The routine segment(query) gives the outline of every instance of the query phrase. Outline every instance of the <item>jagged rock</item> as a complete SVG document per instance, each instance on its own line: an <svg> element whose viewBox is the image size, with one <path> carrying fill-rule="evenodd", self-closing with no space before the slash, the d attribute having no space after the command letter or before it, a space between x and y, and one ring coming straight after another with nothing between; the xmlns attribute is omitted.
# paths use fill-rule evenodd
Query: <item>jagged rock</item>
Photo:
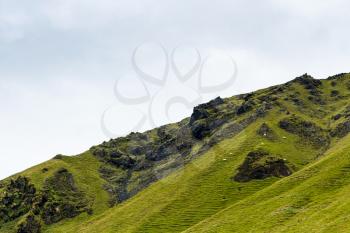
<svg viewBox="0 0 350 233"><path fill-rule="evenodd" d="M134 167L136 163L135 159L131 158L129 155L123 154L112 154L112 155L108 160L108 162L118 167L120 167L124 169L129 169ZM112 157L112 156L116 156L117 157Z"/></svg>
<svg viewBox="0 0 350 233"><path fill-rule="evenodd" d="M141 155L145 153L145 148L141 146L135 146L130 148L130 153L136 156L137 156Z"/></svg>
<svg viewBox="0 0 350 233"><path fill-rule="evenodd" d="M126 137L130 140L139 141L144 141L148 140L148 139L147 135L142 133L136 132L132 132Z"/></svg>
<svg viewBox="0 0 350 233"><path fill-rule="evenodd" d="M291 175L292 171L287 164L285 160L275 156L270 155L270 153L266 151L262 150L253 151L248 154L243 163L238 169L238 173L234 176L234 180L238 182L247 182L254 179L263 179L274 176L275 177L283 177Z"/></svg>
<svg viewBox="0 0 350 233"><path fill-rule="evenodd" d="M43 205L41 213L41 217L46 224L52 224L61 221L62 219L71 218L76 216L83 212L88 211L88 202L86 198L84 193L79 190L76 186L73 176L67 169L61 168L51 177L46 180L44 184L43 190L43 194L47 200Z"/></svg>
<svg viewBox="0 0 350 233"><path fill-rule="evenodd" d="M163 126L157 129L157 134L159 143L162 143L172 139L173 135L171 134L175 132L169 132L171 131L165 128L167 127Z"/></svg>
<svg viewBox="0 0 350 233"><path fill-rule="evenodd" d="M203 120L196 120L191 126L191 130L194 137L198 139L202 139L210 133L210 129L207 122Z"/></svg>
<svg viewBox="0 0 350 233"><path fill-rule="evenodd" d="M340 78L346 75L346 73L339 73L341 74L337 74L333 76L328 77L327 80L335 80Z"/></svg>
<svg viewBox="0 0 350 233"><path fill-rule="evenodd" d="M208 111L200 106L196 106L198 107L195 107L190 119L190 125L191 125L195 122L201 119L204 119L209 117L209 115Z"/></svg>
<svg viewBox="0 0 350 233"><path fill-rule="evenodd" d="M244 99L242 100L247 101L250 100L254 95L254 93L246 93L248 94L243 94L236 96L240 99Z"/></svg>
<svg viewBox="0 0 350 233"><path fill-rule="evenodd" d="M108 154L106 149L104 148L99 147L95 146L93 147L91 147L92 154L100 158L104 158L107 157Z"/></svg>
<svg viewBox="0 0 350 233"><path fill-rule="evenodd" d="M202 139L207 136L209 135L216 129L225 123L226 123L227 119L223 118L210 117L210 118L198 120L194 122L191 126L192 135L196 138L198 139Z"/></svg>
<svg viewBox="0 0 350 233"><path fill-rule="evenodd" d="M41 231L41 225L39 217L38 217L32 213L31 213L27 215L24 220L20 222L17 226L17 228L16 232L19 233L40 233Z"/></svg>
<svg viewBox="0 0 350 233"><path fill-rule="evenodd" d="M3 194L0 198L0 222L6 222L11 221L27 213L30 209L33 203L35 197L36 191L34 185L29 182L28 178L20 176L15 179L11 179L9 184L5 186L5 191L4 189Z"/></svg>
<svg viewBox="0 0 350 233"><path fill-rule="evenodd" d="M307 89L315 89L323 84L322 83L320 80L315 79L311 76L307 74L305 74L301 76L294 79L296 80L293 80L299 83L305 87Z"/></svg>
<svg viewBox="0 0 350 233"><path fill-rule="evenodd" d="M109 153L109 157L113 159L115 158L119 158L123 156L123 152L122 154L119 150L114 150Z"/></svg>
<svg viewBox="0 0 350 233"><path fill-rule="evenodd" d="M146 154L146 159L153 161L158 161L163 159L169 156L169 155L177 153L177 151L174 138L173 138L158 146L152 151Z"/></svg>
<svg viewBox="0 0 350 233"><path fill-rule="evenodd" d="M187 126L182 126L184 127L180 128L176 136L176 147L179 153L183 155L184 156L188 155L191 152L193 144L194 144L191 132L191 129Z"/></svg>
<svg viewBox="0 0 350 233"><path fill-rule="evenodd" d="M237 110L237 114L240 115L245 113L248 112L253 109L254 103L253 101L247 101L243 103Z"/></svg>
<svg viewBox="0 0 350 233"><path fill-rule="evenodd" d="M220 96L216 98L215 99L208 102L208 105L212 107L216 107L224 103L224 101Z"/></svg>
<svg viewBox="0 0 350 233"><path fill-rule="evenodd" d="M220 105L224 103L224 100L220 97L218 97L206 103L199 105L198 107L205 109L211 109L215 108Z"/></svg>
<svg viewBox="0 0 350 233"><path fill-rule="evenodd" d="M279 123L279 127L287 131L288 132L295 134L303 138L303 142L307 142L306 141L310 142L313 146L317 148L326 147L329 145L330 141L326 133L322 128L311 122L305 121L304 120L300 118L295 116L291 116L280 121Z"/></svg>
<svg viewBox="0 0 350 233"><path fill-rule="evenodd" d="M222 125L227 121L228 115L233 114L229 112L220 111L217 107L222 104L224 104L224 100L219 97L207 103L199 105L195 107L190 119L189 124L193 137L200 140L209 135L215 130Z"/></svg>

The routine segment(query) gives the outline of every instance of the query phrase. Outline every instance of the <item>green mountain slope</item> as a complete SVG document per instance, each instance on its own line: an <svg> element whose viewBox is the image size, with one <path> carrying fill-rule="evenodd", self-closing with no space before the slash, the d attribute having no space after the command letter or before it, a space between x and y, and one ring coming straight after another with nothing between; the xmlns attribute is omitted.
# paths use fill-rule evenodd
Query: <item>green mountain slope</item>
<svg viewBox="0 0 350 233"><path fill-rule="evenodd" d="M81 155L71 157L59 155L51 160L8 178L0 182L0 232L307 232L348 232L350 228L348 218L350 218L348 193L350 177L350 163L348 158L350 147L350 74L341 74L324 80L316 80L306 74L285 84L225 99L218 98L195 108L192 116L178 123L168 125L142 133L135 133L97 145Z"/></svg>

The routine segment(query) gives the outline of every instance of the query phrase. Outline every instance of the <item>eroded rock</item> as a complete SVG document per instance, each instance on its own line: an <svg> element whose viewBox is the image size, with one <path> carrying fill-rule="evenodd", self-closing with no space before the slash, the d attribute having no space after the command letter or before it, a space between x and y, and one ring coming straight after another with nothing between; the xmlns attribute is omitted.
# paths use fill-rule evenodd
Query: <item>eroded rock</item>
<svg viewBox="0 0 350 233"><path fill-rule="evenodd" d="M279 127L285 130L290 133L295 134L299 136L303 139L303 142L310 142L312 146L316 147L317 148L328 147L330 140L325 130L315 124L315 123L303 120L302 118L296 116L292 116L284 119L279 122Z"/></svg>
<svg viewBox="0 0 350 233"><path fill-rule="evenodd" d="M61 168L51 177L46 180L44 184L43 193L47 200L43 205L41 213L41 217L46 224L50 224L58 222L63 219L75 217L76 216L83 212L88 211L88 202L86 198L84 193L79 190L76 185L72 174L65 168Z"/></svg>
<svg viewBox="0 0 350 233"><path fill-rule="evenodd" d="M5 186L4 194L0 198L0 222L6 222L11 221L25 214L30 210L35 198L36 190L33 184L30 183L28 178L20 176L15 179L11 179L9 184Z"/></svg>
<svg viewBox="0 0 350 233"><path fill-rule="evenodd" d="M40 218L32 213L30 213L17 225L17 229L16 232L19 233L40 233L41 231L41 227Z"/></svg>
<svg viewBox="0 0 350 233"><path fill-rule="evenodd" d="M249 152L242 165L238 169L238 173L234 176L234 180L238 182L247 182L256 179L263 179L274 176L275 177L283 177L291 175L292 171L287 164L285 160L276 156L272 155L268 152L263 150L259 150L255 151Z"/></svg>

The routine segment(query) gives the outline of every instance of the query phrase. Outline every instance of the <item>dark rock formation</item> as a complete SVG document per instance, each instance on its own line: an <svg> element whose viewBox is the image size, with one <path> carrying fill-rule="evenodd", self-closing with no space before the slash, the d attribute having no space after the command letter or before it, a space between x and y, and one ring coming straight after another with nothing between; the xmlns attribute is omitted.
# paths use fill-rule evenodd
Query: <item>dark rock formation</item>
<svg viewBox="0 0 350 233"><path fill-rule="evenodd" d="M311 76L307 74L305 74L301 76L296 78L295 79L294 81L299 83L305 87L305 88L310 90L315 89L323 84L322 83L320 80L315 79Z"/></svg>
<svg viewBox="0 0 350 233"><path fill-rule="evenodd" d="M207 103L199 105L195 107L190 119L189 125L191 129L192 134L195 138L200 140L209 135L216 129L222 125L227 121L226 113L218 111L217 107L225 102L219 97Z"/></svg>
<svg viewBox="0 0 350 233"><path fill-rule="evenodd" d="M63 219L75 217L81 213L88 210L88 202L83 192L79 191L75 184L73 176L67 169L61 168L51 177L46 180L44 185L43 192L47 200L43 206L41 213L41 217L46 224L50 224L58 222Z"/></svg>
<svg viewBox="0 0 350 233"><path fill-rule="evenodd" d="M247 182L254 179L263 179L274 176L275 177L283 177L288 176L292 174L292 170L287 166L286 161L278 157L270 155L267 151L259 150L257 151L253 151L248 154L242 165L238 168L238 172L233 179L238 182Z"/></svg>
<svg viewBox="0 0 350 233"><path fill-rule="evenodd" d="M25 214L30 210L35 198L36 190L33 184L30 184L28 178L20 176L15 179L11 179L9 184L6 186L2 196L0 198L0 222L6 222L11 221Z"/></svg>
<svg viewBox="0 0 350 233"><path fill-rule="evenodd" d="M32 213L31 213L27 215L24 220L19 223L17 227L17 233L40 233L41 231L41 225L40 220L37 216Z"/></svg>
<svg viewBox="0 0 350 233"><path fill-rule="evenodd" d="M330 95L331 97L335 97L339 96L339 91L337 90L332 90Z"/></svg>
<svg viewBox="0 0 350 233"><path fill-rule="evenodd" d="M295 116L291 116L280 121L279 123L279 127L285 130L290 133L295 134L299 136L303 139L303 142L310 142L313 146L317 148L328 147L330 140L326 133L322 128L311 122L306 121L300 118Z"/></svg>
<svg viewBox="0 0 350 233"><path fill-rule="evenodd" d="M336 137L341 138L346 136L350 131L350 120L346 120L346 121L341 123L337 125L335 129L332 130L330 134L332 137Z"/></svg>
<svg viewBox="0 0 350 233"><path fill-rule="evenodd" d="M265 123L263 123L260 127L257 132L257 134L270 140L273 140L277 138L275 137L277 137L272 129Z"/></svg>
<svg viewBox="0 0 350 233"><path fill-rule="evenodd" d="M254 102L249 100L243 103L242 104L237 110L237 114L240 115L250 111L253 109L254 103Z"/></svg>
<svg viewBox="0 0 350 233"><path fill-rule="evenodd" d="M340 78L345 76L347 73L339 73L341 74L334 75L327 78L327 80L336 80Z"/></svg>

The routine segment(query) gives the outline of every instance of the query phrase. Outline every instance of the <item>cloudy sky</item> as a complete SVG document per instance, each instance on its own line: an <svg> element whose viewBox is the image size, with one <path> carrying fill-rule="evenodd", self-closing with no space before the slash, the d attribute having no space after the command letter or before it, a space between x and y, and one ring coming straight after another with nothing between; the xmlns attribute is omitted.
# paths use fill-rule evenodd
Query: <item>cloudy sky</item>
<svg viewBox="0 0 350 233"><path fill-rule="evenodd" d="M59 153L70 155L77 154L111 137L122 135L132 130L141 130L180 119L189 114L193 105L219 95L229 96L285 82L306 72L318 78L325 78L331 75L349 71L350 36L348 11L350 3L344 0L319 0L315 1L289 0L266 0L262 1L220 0L214 2L195 0L158 1L152 0L132 1L98 0L0 0L0 179L48 159ZM174 64L183 74L195 67L198 58L196 48L199 52L202 64L206 56L212 58L202 66L202 72L193 72L186 83L176 79L172 65L167 76L171 81L157 85L147 82L140 83L140 73L135 72L131 57L137 46L141 46L134 55L136 67L161 80L167 61ZM213 86L228 81L235 70L234 83L205 93L199 86ZM174 107L168 109L166 100L178 100ZM170 56L174 48L178 48L174 56ZM238 67L232 67L231 58Z"/></svg>

